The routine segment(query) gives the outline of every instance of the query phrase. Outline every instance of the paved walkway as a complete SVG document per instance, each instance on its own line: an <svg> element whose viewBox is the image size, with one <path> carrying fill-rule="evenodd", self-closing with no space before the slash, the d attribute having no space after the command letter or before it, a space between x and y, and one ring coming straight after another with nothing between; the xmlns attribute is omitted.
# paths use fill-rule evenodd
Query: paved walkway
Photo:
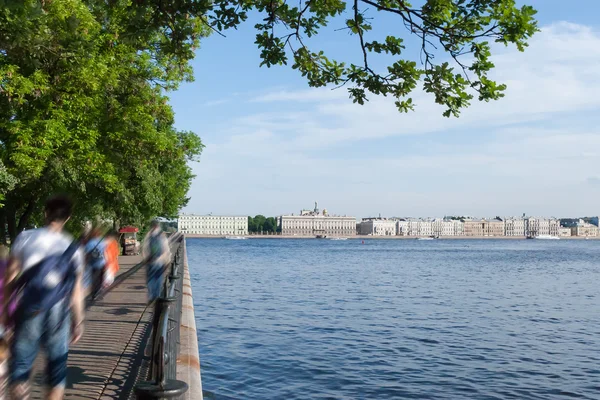
<svg viewBox="0 0 600 400"><path fill-rule="evenodd" d="M86 316L84 336L79 343L70 349L68 365L68 380L65 399L126 399L133 398L133 386L140 378L145 379L147 368L147 362L144 357L144 351L150 335L152 309L146 306L147 298L144 267L111 291L102 299L88 309ZM43 371L40 358L33 379L35 387L32 398L43 399L42 390L45 390L42 379ZM120 274L127 271L140 261L140 256L123 256L119 258L121 266Z"/></svg>

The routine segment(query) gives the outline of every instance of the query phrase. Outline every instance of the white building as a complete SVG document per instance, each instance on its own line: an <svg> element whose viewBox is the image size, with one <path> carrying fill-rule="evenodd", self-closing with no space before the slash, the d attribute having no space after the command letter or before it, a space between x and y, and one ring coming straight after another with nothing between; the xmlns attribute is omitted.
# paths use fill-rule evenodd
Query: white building
<svg viewBox="0 0 600 400"><path fill-rule="evenodd" d="M385 236L395 236L397 233L397 221L389 220L385 218L363 218L359 225L359 233L362 235Z"/></svg>
<svg viewBox="0 0 600 400"><path fill-rule="evenodd" d="M396 222L396 229L397 235L402 236L409 236L413 237L432 236L434 231L433 228L433 223L431 220L415 219L410 218L406 219L401 219Z"/></svg>
<svg viewBox="0 0 600 400"><path fill-rule="evenodd" d="M525 220L521 218L505 218L505 236L516 237L521 237L525 236Z"/></svg>
<svg viewBox="0 0 600 400"><path fill-rule="evenodd" d="M397 221L396 222L396 231L398 236L410 236L409 233L409 221L402 219Z"/></svg>
<svg viewBox="0 0 600 400"><path fill-rule="evenodd" d="M561 226L560 225L560 220L556 219L550 219L549 222L549 234L553 236L559 236Z"/></svg>
<svg viewBox="0 0 600 400"><path fill-rule="evenodd" d="M560 227L558 231L558 236L561 237L568 237L572 236L572 229L567 227Z"/></svg>
<svg viewBox="0 0 600 400"><path fill-rule="evenodd" d="M357 226L355 217L349 216L333 216L328 214L327 210L319 211L317 202L315 204L315 209L311 211L309 210L302 210L300 215L284 215L279 217L279 224L283 236L312 236L321 235L339 237L355 236Z"/></svg>
<svg viewBox="0 0 600 400"><path fill-rule="evenodd" d="M420 220L419 223L418 236L425 237L432 236L433 234L433 225L432 221L424 220Z"/></svg>
<svg viewBox="0 0 600 400"><path fill-rule="evenodd" d="M580 219L575 226L571 228L571 236L586 237L597 237L599 232L599 228L592 224L586 222Z"/></svg>
<svg viewBox="0 0 600 400"><path fill-rule="evenodd" d="M205 235L223 236L224 235L248 235L248 216L223 216L207 215L181 214L178 219L178 231L183 233Z"/></svg>
<svg viewBox="0 0 600 400"><path fill-rule="evenodd" d="M550 219L542 218L530 217L525 219L525 229L528 235L535 237L543 235L559 236L560 221L556 219Z"/></svg>
<svg viewBox="0 0 600 400"><path fill-rule="evenodd" d="M461 220L439 219L435 219L431 222L432 226L433 235L438 236L460 236L464 235L464 224Z"/></svg>

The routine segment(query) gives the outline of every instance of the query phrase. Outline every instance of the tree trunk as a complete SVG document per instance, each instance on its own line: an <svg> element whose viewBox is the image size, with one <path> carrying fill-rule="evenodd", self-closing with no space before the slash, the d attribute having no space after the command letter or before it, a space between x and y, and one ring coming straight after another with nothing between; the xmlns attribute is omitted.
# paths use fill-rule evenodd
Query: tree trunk
<svg viewBox="0 0 600 400"><path fill-rule="evenodd" d="M5 214L8 232L12 244L17 235L16 223L15 214L15 206L11 203L7 202L7 204L5 207Z"/></svg>
<svg viewBox="0 0 600 400"><path fill-rule="evenodd" d="M7 243L6 236L6 221L4 209L0 209L0 244L4 244L5 246Z"/></svg>
<svg viewBox="0 0 600 400"><path fill-rule="evenodd" d="M36 204L37 200L35 197L32 197L20 218L19 221L17 228L17 232L22 232L26 227L32 214Z"/></svg>

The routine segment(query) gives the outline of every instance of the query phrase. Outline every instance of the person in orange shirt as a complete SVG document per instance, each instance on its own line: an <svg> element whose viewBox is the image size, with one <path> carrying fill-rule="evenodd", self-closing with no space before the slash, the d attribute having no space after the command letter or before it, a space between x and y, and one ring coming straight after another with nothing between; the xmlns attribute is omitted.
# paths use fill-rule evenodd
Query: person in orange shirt
<svg viewBox="0 0 600 400"><path fill-rule="evenodd" d="M105 288L111 285L114 281L114 279L119 269L118 259L119 253L118 235L115 231L111 231L105 238L105 259L106 263L105 268L104 281L103 285Z"/></svg>

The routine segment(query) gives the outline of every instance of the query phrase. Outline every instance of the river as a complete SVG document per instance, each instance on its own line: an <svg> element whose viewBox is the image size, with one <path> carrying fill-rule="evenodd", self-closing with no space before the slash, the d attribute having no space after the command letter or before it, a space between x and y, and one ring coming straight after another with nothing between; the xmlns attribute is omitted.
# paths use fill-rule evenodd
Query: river
<svg viewBox="0 0 600 400"><path fill-rule="evenodd" d="M216 239L187 239L187 245L200 350L204 399L542 399L600 399L600 286L599 241L485 240L365 240L364 244L358 239L344 241L265 239L232 240Z"/></svg>

